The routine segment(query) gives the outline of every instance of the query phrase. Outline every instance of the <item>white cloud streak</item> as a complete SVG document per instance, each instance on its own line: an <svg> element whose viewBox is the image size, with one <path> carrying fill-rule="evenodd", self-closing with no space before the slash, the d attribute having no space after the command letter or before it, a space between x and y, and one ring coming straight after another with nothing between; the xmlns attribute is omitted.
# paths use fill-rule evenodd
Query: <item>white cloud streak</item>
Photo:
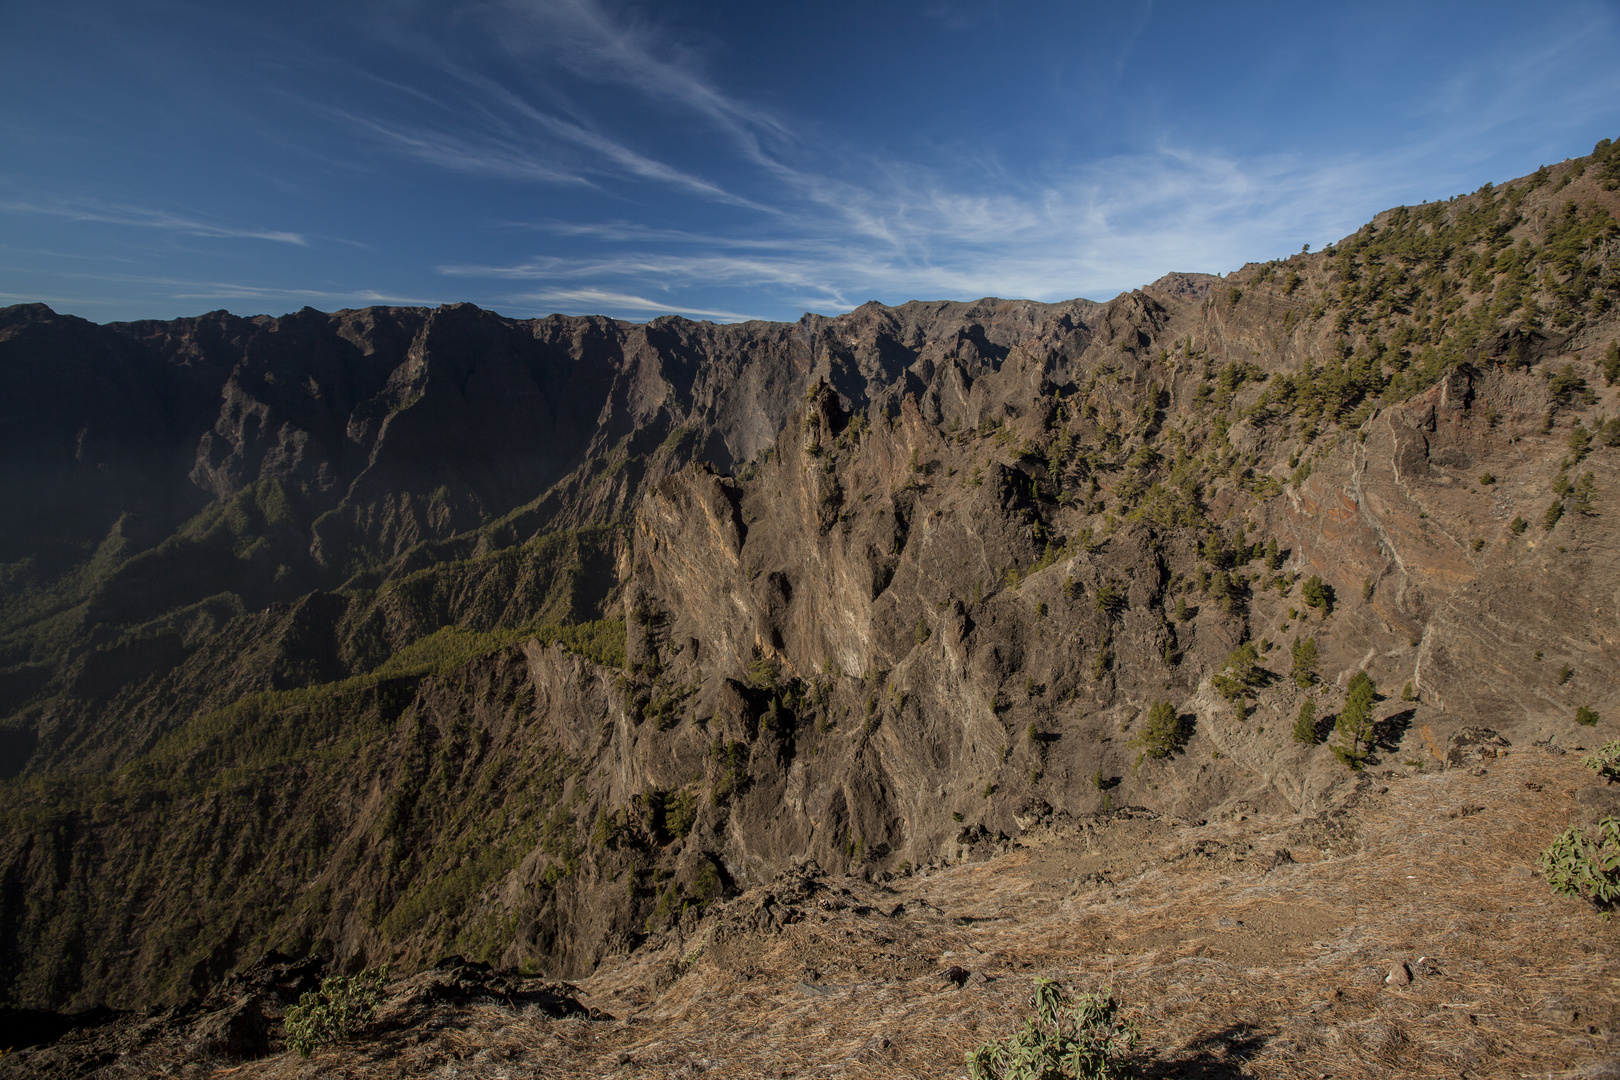
<svg viewBox="0 0 1620 1080"><path fill-rule="evenodd" d="M504 298L507 302L540 310L547 305L555 305L550 311L580 314L593 313L608 310L641 313L674 314L726 322L746 321L755 317L730 311L705 309L653 300L635 295L592 288L568 289L525 294L516 294Z"/></svg>
<svg viewBox="0 0 1620 1080"><path fill-rule="evenodd" d="M1166 147L1154 154L1108 159L1059 183L991 193L954 190L927 170L891 171L889 189L852 191L844 212L797 219L792 232L737 237L645 228L622 224L528 226L590 237L609 251L586 258L539 257L507 265L446 264L438 269L447 276L478 279L633 284L674 295L686 289L724 286L784 294L815 308L852 306L873 295L968 298L994 294L1056 301L1082 294L1102 298L1151 280L1169 269L1226 270L1234 250L1262 258L1294 251L1300 242L1336 240L1360 223L1350 197L1387 166L1384 162L1349 162L1329 170L1282 158L1245 167L1230 159Z"/></svg>
<svg viewBox="0 0 1620 1080"><path fill-rule="evenodd" d="M201 237L231 239L254 239L307 247L305 235L296 232L248 228L216 224L182 216L166 211L114 204L86 199L49 203L0 199L0 212L81 222L92 222L164 230Z"/></svg>
<svg viewBox="0 0 1620 1080"><path fill-rule="evenodd" d="M133 286L146 294L174 301L234 301L245 300L269 303L417 306L437 305L437 300L404 296L373 289L343 289L291 288L277 285L246 282L163 277L140 274L96 273L69 271L55 271L48 276L61 280L104 283L122 286L124 291ZM37 270L0 265L0 271L37 275ZM86 302L98 304L119 302L111 299L91 299ZM53 302L49 297L41 295L32 298ZM4 297L17 294L1 293Z"/></svg>

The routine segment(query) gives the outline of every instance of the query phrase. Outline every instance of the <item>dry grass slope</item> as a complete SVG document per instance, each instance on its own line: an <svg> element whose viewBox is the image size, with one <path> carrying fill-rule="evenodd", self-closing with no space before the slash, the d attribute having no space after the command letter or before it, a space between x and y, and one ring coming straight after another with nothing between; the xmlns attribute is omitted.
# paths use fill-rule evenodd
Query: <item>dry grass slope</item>
<svg viewBox="0 0 1620 1080"><path fill-rule="evenodd" d="M1241 813L1199 825L1125 811L1104 822L1039 824L993 858L876 884L853 878L789 872L599 971L576 988L581 1000L616 1019L554 1018L508 1003L386 1008L364 1040L302 1060L290 1052L218 1072L195 1060L180 1072L238 1078L553 1077L963 1077L963 1052L1016 1026L1040 976L1116 990L1143 1031L1143 1076L1284 1078L1600 1076L1620 1062L1620 928L1585 903L1556 896L1532 869L1538 852L1582 809L1576 793L1596 786L1577 756L1523 746L1474 769L1429 767L1369 776L1337 808L1312 818L1260 818ZM157 1048L142 1065L160 1067Z"/></svg>

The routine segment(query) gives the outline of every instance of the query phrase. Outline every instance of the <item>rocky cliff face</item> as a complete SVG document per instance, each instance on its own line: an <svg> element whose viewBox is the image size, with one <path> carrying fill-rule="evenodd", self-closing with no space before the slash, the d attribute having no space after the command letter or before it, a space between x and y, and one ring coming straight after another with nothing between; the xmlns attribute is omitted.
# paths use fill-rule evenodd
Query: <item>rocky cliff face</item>
<svg viewBox="0 0 1620 1080"><path fill-rule="evenodd" d="M1035 822L1135 805L1187 818L1318 806L1362 766L1396 767L1481 720L1515 740L1583 737L1577 716L1611 733L1620 714L1614 491L1620 490L1618 155L1595 156L1449 203L1393 211L1332 249L1214 277L1180 274L1112 301L879 304L791 325L503 318L466 306L95 326L35 306L0 310L4 524L0 524L0 752L0 978L11 1003L34 1007L187 999L271 946L344 964L425 964L450 951L573 976L804 858L874 877L981 855ZM1366 671L1381 690L1368 731L1328 735L1352 674ZM1294 734L1308 700L1318 729Z"/></svg>

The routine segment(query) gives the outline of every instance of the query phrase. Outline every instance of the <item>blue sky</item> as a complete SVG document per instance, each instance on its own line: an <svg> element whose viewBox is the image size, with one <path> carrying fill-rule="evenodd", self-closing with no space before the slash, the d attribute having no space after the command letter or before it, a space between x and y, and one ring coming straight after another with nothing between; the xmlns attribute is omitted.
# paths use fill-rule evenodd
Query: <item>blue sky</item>
<svg viewBox="0 0 1620 1080"><path fill-rule="evenodd" d="M1450 196L1588 151L1599 137L1620 137L1620 3L1177 4L968 2L766 4L728 0L634 6L599 0L291 3L71 1L10 6L0 40L0 304L34 300L95 320L175 317L223 307L242 314L468 300L512 316L597 312L641 321L667 312L723 321L845 311L865 301L999 296L1106 299L1172 270L1220 272L1339 238L1385 207Z"/></svg>

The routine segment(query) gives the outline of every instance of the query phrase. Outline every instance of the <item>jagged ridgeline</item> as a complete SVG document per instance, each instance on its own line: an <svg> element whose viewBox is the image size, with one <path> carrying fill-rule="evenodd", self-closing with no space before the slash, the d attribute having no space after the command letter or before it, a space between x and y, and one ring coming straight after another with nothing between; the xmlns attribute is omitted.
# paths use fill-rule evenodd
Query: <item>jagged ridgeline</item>
<svg viewBox="0 0 1620 1080"><path fill-rule="evenodd" d="M1620 348L1620 156L1605 139L1592 154L1468 196L1386 212L1337 246L1215 276L1178 273L1112 301L913 303L785 324L504 318L463 305L94 325L33 305L0 309L0 963L0 992L11 1005L52 1008L190 998L271 947L352 967L389 959L399 970L453 952L562 976L580 973L802 857L873 876L971 856L1042 817L1140 805L1188 817L1231 807L1308 810L1353 773L1461 717L1521 738L1616 726Z"/></svg>

